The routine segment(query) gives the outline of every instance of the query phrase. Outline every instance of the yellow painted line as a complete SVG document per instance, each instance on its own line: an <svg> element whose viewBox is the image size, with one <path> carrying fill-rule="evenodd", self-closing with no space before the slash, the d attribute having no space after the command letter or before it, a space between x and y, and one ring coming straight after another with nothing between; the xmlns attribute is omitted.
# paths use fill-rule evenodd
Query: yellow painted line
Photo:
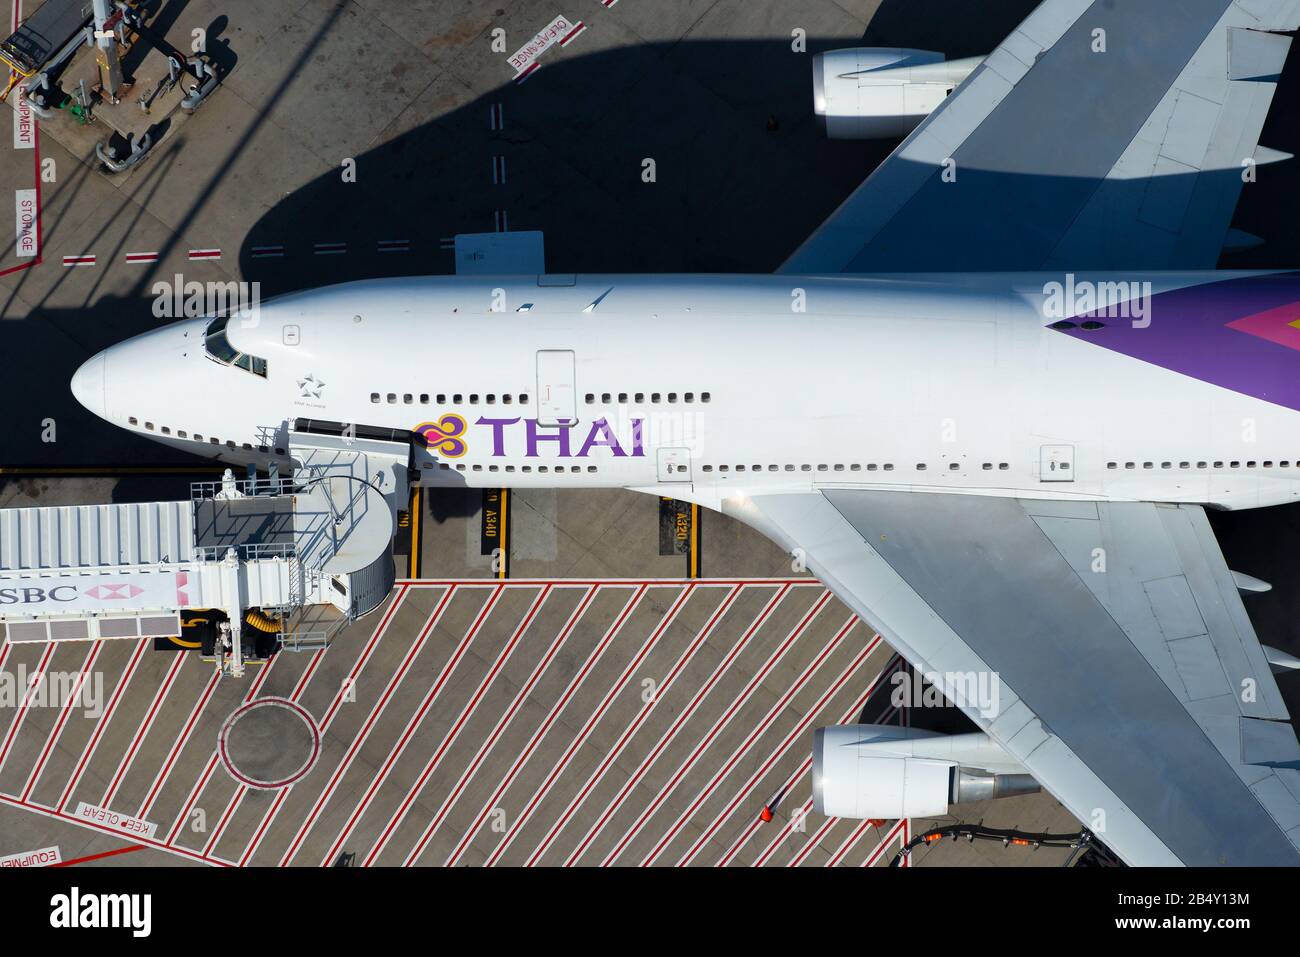
<svg viewBox="0 0 1300 957"><path fill-rule="evenodd" d="M420 517L422 509L422 488L417 486L412 489L410 509L410 520L412 524L410 531L409 577L415 579L419 578L421 549L420 534Z"/></svg>
<svg viewBox="0 0 1300 957"><path fill-rule="evenodd" d="M699 569L700 565L699 556L699 506L692 502L690 508L690 529L689 546L688 577L693 579L699 577Z"/></svg>
<svg viewBox="0 0 1300 957"><path fill-rule="evenodd" d="M180 647L188 649L196 649L201 648L201 642L184 640L176 636L168 636L168 640Z"/></svg>
<svg viewBox="0 0 1300 957"><path fill-rule="evenodd" d="M509 489L502 488L499 493L499 547L501 552L497 578L504 580L508 576L509 545L507 535L508 529L509 497Z"/></svg>

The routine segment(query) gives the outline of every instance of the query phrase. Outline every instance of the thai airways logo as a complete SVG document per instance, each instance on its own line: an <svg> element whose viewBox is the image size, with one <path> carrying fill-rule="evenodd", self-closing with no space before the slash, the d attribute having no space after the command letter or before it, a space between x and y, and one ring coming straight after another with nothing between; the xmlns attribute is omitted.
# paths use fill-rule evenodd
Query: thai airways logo
<svg viewBox="0 0 1300 957"><path fill-rule="evenodd" d="M459 458L467 452L467 445L463 437L468 427L466 420L462 417L453 413L443 414L436 422L426 422L417 426L413 431L425 438L427 446L431 451L436 451L449 458Z"/></svg>
<svg viewBox="0 0 1300 957"><path fill-rule="evenodd" d="M544 425L534 418L496 418L481 416L471 424L491 431L489 457L498 458L508 456L507 445L513 445L517 456L521 447L525 458L541 458L543 445L557 458L587 458L594 451L602 449L615 458L645 456L644 430L645 420L634 418L622 423L612 424L605 418L597 418L584 428L571 425ZM448 458L459 458L468 452L467 435L470 423L457 413L446 413L435 421L420 423L413 431L423 436L429 449Z"/></svg>
<svg viewBox="0 0 1300 957"><path fill-rule="evenodd" d="M112 583L114 584L96 585L85 590L86 595L99 600L127 600L143 593L144 589L129 583Z"/></svg>

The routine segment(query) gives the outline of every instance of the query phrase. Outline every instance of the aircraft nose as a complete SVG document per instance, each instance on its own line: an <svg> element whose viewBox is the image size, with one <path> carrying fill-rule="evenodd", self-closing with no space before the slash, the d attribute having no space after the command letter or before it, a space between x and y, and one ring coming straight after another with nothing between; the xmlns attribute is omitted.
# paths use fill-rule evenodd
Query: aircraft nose
<svg viewBox="0 0 1300 957"><path fill-rule="evenodd" d="M107 382L106 368L107 364L105 354L101 352L83 364L76 372L71 381L71 390L78 401L87 409L97 416L103 417L107 406L106 396Z"/></svg>

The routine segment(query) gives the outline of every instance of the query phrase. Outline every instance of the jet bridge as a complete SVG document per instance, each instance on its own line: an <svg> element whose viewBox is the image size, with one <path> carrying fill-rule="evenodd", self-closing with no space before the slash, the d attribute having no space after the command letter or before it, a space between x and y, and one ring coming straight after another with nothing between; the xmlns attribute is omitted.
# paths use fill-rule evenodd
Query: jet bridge
<svg viewBox="0 0 1300 957"><path fill-rule="evenodd" d="M290 432L289 453L295 464L293 478L237 478L228 470L220 481L193 484L189 501L0 509L0 618L12 643L179 636L184 614L200 610L217 613L219 633L212 654L223 673L238 676L255 646L249 629L277 632L278 646L292 651L324 646L338 629L381 605L395 578L391 547L397 509L406 503L412 445L400 435L359 437L345 429L331 436L312 423L297 423Z"/></svg>

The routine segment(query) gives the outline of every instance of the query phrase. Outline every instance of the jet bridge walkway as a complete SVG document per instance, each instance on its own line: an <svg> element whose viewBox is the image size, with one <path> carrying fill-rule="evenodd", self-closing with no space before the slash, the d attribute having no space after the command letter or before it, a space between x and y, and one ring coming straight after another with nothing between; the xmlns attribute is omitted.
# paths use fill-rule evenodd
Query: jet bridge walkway
<svg viewBox="0 0 1300 957"><path fill-rule="evenodd" d="M202 609L223 613L216 656L223 672L238 676L253 644L243 625L279 630L279 647L294 650L324 646L337 629L374 609L383 601L395 580L391 549L396 510L405 503L411 451L409 442L291 431L289 449L296 466L293 478L236 480L229 470L220 481L193 484L190 501L0 509L0 618L12 643L180 636L183 613Z"/></svg>

